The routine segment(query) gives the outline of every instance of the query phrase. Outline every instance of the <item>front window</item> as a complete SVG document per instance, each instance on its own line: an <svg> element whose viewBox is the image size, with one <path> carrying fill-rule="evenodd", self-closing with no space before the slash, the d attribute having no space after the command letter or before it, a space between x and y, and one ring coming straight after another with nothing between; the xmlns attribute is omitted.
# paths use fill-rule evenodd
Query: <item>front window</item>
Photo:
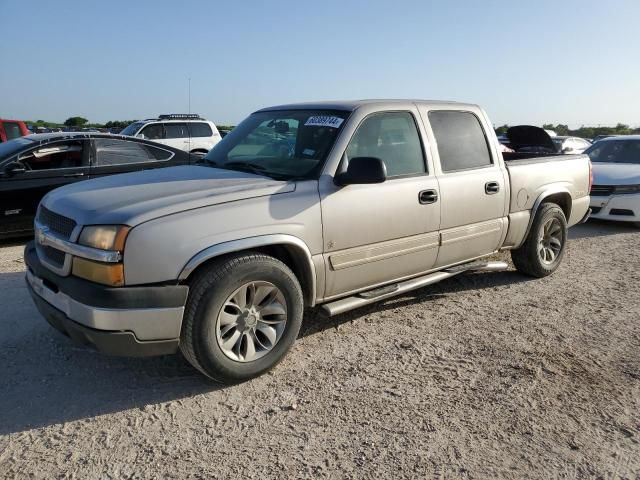
<svg viewBox="0 0 640 480"><path fill-rule="evenodd" d="M588 155L592 162L611 163L640 164L640 140L605 140L597 143L588 148L584 153Z"/></svg>
<svg viewBox="0 0 640 480"><path fill-rule="evenodd" d="M348 114L342 111L304 110L282 110L255 113L242 122L227 135L205 156L205 161L213 167L250 172L279 179L305 179L314 178L318 176Z"/></svg>
<svg viewBox="0 0 640 480"><path fill-rule="evenodd" d="M142 122L136 122L131 124L121 131L120 134L123 135L130 136L134 136L138 131L143 124Z"/></svg>

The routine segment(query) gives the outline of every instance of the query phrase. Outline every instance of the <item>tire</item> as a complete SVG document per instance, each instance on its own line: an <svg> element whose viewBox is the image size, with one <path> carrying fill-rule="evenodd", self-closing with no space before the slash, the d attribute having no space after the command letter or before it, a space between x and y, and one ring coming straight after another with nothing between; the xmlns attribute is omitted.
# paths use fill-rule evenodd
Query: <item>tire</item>
<svg viewBox="0 0 640 480"><path fill-rule="evenodd" d="M223 258L208 265L191 280L181 335L180 348L186 359L196 368L213 380L228 384L238 383L258 376L273 368L284 357L295 341L302 322L304 307L302 290L296 276L284 263L272 257L256 252L245 252Z"/></svg>
<svg viewBox="0 0 640 480"><path fill-rule="evenodd" d="M541 278L552 274L559 266L565 253L568 229L566 218L563 211L556 203L546 203L541 206L537 213L525 242L517 249L511 251L511 256L516 269L520 272L533 277Z"/></svg>

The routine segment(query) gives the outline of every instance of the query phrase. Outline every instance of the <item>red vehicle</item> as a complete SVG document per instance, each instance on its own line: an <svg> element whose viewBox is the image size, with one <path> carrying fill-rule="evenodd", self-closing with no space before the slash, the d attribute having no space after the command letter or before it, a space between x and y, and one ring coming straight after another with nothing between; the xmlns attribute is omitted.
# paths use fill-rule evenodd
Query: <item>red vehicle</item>
<svg viewBox="0 0 640 480"><path fill-rule="evenodd" d="M23 121L15 120L0 119L0 143L2 143L12 139L28 135L31 133L27 128L25 123Z"/></svg>

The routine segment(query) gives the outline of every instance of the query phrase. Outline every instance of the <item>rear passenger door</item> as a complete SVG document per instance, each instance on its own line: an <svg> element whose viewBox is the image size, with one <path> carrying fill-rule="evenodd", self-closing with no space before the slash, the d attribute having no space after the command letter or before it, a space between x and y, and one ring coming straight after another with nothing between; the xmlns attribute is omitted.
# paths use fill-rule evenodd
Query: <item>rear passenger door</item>
<svg viewBox="0 0 640 480"><path fill-rule="evenodd" d="M468 260L493 252L500 246L506 232L507 199L508 184L504 168L495 158L489 139L485 132L488 127L481 112L449 110L438 110L422 111L428 121L432 138L433 153L439 160L436 167L441 199L440 246L436 266L441 267Z"/></svg>
<svg viewBox="0 0 640 480"><path fill-rule="evenodd" d="M170 150L140 142L119 139L97 138L93 142L93 149L91 164L91 176L94 177L169 166L188 163L187 157L176 158L175 154Z"/></svg>
<svg viewBox="0 0 640 480"><path fill-rule="evenodd" d="M174 148L186 151L191 151L189 131L186 123L171 122L167 122L163 124L165 133L163 143Z"/></svg>

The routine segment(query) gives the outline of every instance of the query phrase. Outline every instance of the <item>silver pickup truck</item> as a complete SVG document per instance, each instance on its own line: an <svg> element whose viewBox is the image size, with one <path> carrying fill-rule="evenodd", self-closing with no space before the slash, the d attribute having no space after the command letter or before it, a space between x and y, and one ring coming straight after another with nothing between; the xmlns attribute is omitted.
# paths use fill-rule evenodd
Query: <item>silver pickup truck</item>
<svg viewBox="0 0 640 480"><path fill-rule="evenodd" d="M505 262L488 262L482 259L500 250L509 250L519 272L541 278L557 270L566 248L567 228L588 217L591 163L584 155L541 156L514 153L514 160L504 159L487 114L476 105L447 102L386 100L297 104L267 108L253 113L211 150L200 165L143 171L89 180L52 191L41 201L35 223L36 239L26 247L27 283L40 312L58 330L105 353L120 355L161 355L181 351L196 368L213 379L230 383L252 378L272 368L286 354L298 335L305 308L318 306L331 316L466 272L507 269Z"/></svg>

